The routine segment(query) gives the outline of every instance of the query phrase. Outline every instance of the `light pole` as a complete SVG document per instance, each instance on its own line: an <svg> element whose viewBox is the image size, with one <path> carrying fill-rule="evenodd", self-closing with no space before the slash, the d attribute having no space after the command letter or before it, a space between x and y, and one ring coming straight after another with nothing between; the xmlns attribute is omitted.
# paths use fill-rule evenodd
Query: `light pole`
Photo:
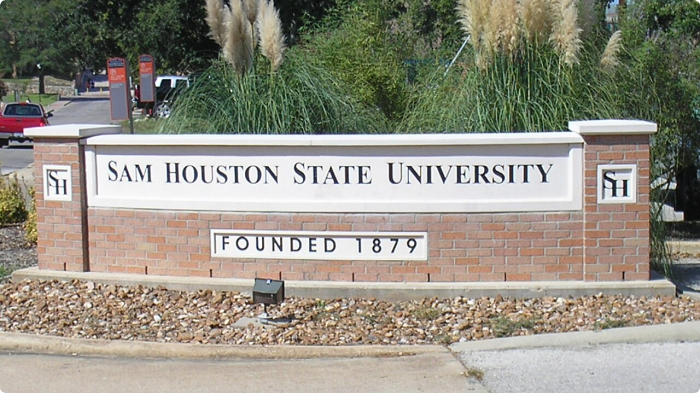
<svg viewBox="0 0 700 393"><path fill-rule="evenodd" d="M37 63L36 67L37 67L39 74L39 89L40 101L42 95L45 94L45 89L44 80L43 69L41 63Z"/></svg>

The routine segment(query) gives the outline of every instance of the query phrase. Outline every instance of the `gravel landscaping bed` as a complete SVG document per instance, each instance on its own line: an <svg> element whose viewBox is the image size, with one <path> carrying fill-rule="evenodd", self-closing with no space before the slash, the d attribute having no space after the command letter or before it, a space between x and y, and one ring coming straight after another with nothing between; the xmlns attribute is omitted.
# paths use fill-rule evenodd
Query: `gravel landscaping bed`
<svg viewBox="0 0 700 393"><path fill-rule="evenodd" d="M65 282L35 280L0 284L0 331L17 332L77 338L250 345L280 344L287 345L422 344L430 343L449 344L454 342L499 337L588 330L700 320L700 303L686 297L648 298L599 295L574 298L545 298L525 300L502 298L483 298L425 299L421 301L389 302L372 299L340 299L330 300L289 298L279 307L270 307L269 313L276 318L287 317L287 322L263 326L255 325L233 326L243 317L254 318L262 313L262 306L253 304L251 297L240 293L205 290L196 292L169 291L163 288L127 287L75 281ZM23 242L21 226L0 227L0 267L11 269L36 265L36 251Z"/></svg>
<svg viewBox="0 0 700 393"><path fill-rule="evenodd" d="M24 230L20 223L15 225L10 225L0 226L0 283L7 279L9 274L15 270L37 265L37 258L36 247L28 243L25 239Z"/></svg>
<svg viewBox="0 0 700 393"><path fill-rule="evenodd" d="M220 292L208 290L190 292L96 284L91 282L24 281L0 286L0 331L7 331L80 338L249 345L263 344L317 345L450 343L461 341L520 335L588 330L700 320L700 304L687 298L639 298L603 295L574 298L546 298L526 300L483 298L426 299L422 301L390 302L367 299L341 299L329 300L289 298L279 307L271 307L269 311L273 317L288 317L291 321L277 325L235 327L234 323L243 317L253 318L262 313L262 306L253 304L249 296L234 292Z"/></svg>

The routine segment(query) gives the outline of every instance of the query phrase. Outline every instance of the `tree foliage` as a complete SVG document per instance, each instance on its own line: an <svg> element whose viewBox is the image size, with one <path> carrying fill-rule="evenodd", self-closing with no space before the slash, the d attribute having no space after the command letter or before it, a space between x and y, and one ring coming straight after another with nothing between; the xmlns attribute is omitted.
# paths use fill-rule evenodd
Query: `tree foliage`
<svg viewBox="0 0 700 393"><path fill-rule="evenodd" d="M697 171L700 166L698 155L700 144L700 3L690 0L642 0L627 7L622 27L629 56L628 61L630 74L622 75L628 100L626 105L631 116L648 119L658 123L659 129L653 140L652 153L654 160L652 177L669 180L676 179L677 183L676 202L679 209L684 211L686 219L700 219L700 184L697 177Z"/></svg>
<svg viewBox="0 0 700 393"><path fill-rule="evenodd" d="M21 74L36 75L40 73L50 73L62 76L69 75L72 65L66 62L59 49L55 44L56 40L51 33L53 20L70 5L71 0L54 0L49 2L41 0L6 0L0 6L0 73L10 73L14 76Z"/></svg>
<svg viewBox="0 0 700 393"><path fill-rule="evenodd" d="M61 48L79 63L89 68L98 70L103 68L107 59L113 57L126 57L132 64L136 64L139 55L147 53L156 57L156 65L161 72L187 72L203 67L206 62L216 57L216 45L207 37L204 16L203 2L199 0L159 0L155 1L135 0L65 0L74 2L75 6L68 12L64 13L55 25L55 35L72 38L63 42Z"/></svg>

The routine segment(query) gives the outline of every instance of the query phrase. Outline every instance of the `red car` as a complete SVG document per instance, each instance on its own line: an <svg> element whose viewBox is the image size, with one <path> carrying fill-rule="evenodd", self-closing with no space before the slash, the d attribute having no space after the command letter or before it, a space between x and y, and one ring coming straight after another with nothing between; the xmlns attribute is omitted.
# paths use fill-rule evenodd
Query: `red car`
<svg viewBox="0 0 700 393"><path fill-rule="evenodd" d="M52 116L51 112L46 112L40 104L26 103L7 103L4 107L0 116L0 147L8 145L11 140L22 142L30 140L30 138L24 136L24 128L34 127L49 126L48 118Z"/></svg>

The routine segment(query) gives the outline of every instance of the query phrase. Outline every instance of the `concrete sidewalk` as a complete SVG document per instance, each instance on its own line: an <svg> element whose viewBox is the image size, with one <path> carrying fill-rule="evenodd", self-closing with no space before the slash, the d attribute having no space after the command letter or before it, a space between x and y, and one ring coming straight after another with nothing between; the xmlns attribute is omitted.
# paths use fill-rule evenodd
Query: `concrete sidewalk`
<svg viewBox="0 0 700 393"><path fill-rule="evenodd" d="M196 386L198 392L265 392L276 387L285 392L327 391L332 392L382 392L405 391L444 392L488 392L487 388L474 376L480 374L479 370L463 367L458 360L470 352L553 347L573 348L618 343L700 342L700 321L677 324L614 329L598 332L583 332L496 339L454 344L449 348L437 346L354 346L332 347L310 346L235 346L76 339L13 333L0 334L0 362L0 389L15 392L49 391L56 392L72 392L76 383L93 392L112 392L117 385L130 391L155 391L188 392ZM30 380L16 378L20 371L38 367L43 370Z"/></svg>
<svg viewBox="0 0 700 393"><path fill-rule="evenodd" d="M357 346L335 347L273 346L232 346L73 339L12 333L0 333L0 388L10 392L33 392L37 391L74 392L77 385L90 392L140 391L197 392L307 392L311 391L328 392L460 392L489 393L477 379L465 374L465 369L447 348L438 346ZM33 374L31 381L16 377L36 368L41 371Z"/></svg>
<svg viewBox="0 0 700 393"><path fill-rule="evenodd" d="M0 389L8 393L32 393L37 392L70 393L85 391L93 393L134 392L205 393L287 393L328 392L345 393L368 392L407 392L454 393L458 392L489 393L476 379L465 377L463 368L453 356L446 351L409 356L385 358L331 358L298 360L282 359L273 361L249 359L207 359L203 360L110 358L71 356L50 356L19 354L0 355Z"/></svg>

